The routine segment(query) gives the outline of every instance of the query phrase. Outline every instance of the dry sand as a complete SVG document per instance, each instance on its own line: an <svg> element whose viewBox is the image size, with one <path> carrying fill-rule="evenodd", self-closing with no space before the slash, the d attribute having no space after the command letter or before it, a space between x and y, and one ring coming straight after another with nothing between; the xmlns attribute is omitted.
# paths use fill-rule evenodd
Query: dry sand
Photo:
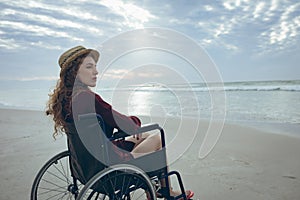
<svg viewBox="0 0 300 200"><path fill-rule="evenodd" d="M195 133L195 120L189 119L180 120L175 118L163 119L152 119L144 117L143 122L155 121L160 123L166 131L168 142L168 152L171 170L179 170L183 178L185 187L195 192L194 199L209 200L241 200L261 200L300 200L300 137L269 133L243 126L228 124L224 125L220 139L209 155L202 159L198 157L200 145L209 123L202 120L198 129ZM29 199L31 184L37 172L42 165L55 154L66 149L66 142L64 137L53 140L52 135L53 123L42 112L1 109L0 114L1 139L0 154L0 173L1 183L0 200L21 199Z"/></svg>

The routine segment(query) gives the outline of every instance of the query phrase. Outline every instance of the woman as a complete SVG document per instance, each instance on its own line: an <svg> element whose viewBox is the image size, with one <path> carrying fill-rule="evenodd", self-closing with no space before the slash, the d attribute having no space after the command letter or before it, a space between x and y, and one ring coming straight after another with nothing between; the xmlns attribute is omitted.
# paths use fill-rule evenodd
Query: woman
<svg viewBox="0 0 300 200"><path fill-rule="evenodd" d="M57 85L50 97L46 112L47 115L53 115L54 125L54 132L53 137L57 136L59 132L67 132L68 125L76 120L79 115L96 112L96 113L101 115L108 130L105 131L108 136L112 135L114 129L121 130L127 132L132 132L139 128L141 124L140 119L134 116L126 116L116 111L97 94L96 94L89 89L96 86L98 72L96 67L99 57L98 51L91 49L87 49L81 45L68 50L61 55L59 59L59 64L61 68L60 75ZM159 134L155 134L143 133L145 134L129 137L123 142L116 142L115 144L121 148L126 150L126 153L122 152L122 159L127 160L141 156L161 149L161 139ZM193 192L187 190L186 194L189 200L193 195ZM179 192L171 190L171 195L174 196L181 194Z"/></svg>

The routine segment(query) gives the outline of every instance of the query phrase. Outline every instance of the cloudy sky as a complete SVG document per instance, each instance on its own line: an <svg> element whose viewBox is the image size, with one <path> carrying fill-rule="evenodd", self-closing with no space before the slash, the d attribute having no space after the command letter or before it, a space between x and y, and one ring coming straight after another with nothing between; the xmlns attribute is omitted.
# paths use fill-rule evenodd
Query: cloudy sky
<svg viewBox="0 0 300 200"><path fill-rule="evenodd" d="M216 65L224 81L267 80L275 80L300 79L300 2L296 0L271 0L267 1L241 0L226 0L222 1L200 0L172 1L162 0L158 1L148 0L124 1L116 0L42 0L0 0L0 63L1 71L0 80L34 80L53 79L57 78L59 71L57 61L60 54L68 48L77 45L82 45L87 47L96 48L111 38L129 31L152 27L159 27L176 31L190 38L205 50ZM115 73L120 73L120 69L115 71ZM117 76L110 74L112 78Z"/></svg>

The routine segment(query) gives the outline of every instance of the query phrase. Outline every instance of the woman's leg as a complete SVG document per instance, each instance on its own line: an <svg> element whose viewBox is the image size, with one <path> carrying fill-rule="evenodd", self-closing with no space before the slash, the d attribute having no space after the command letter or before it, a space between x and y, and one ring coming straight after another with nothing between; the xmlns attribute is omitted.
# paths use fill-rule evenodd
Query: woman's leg
<svg viewBox="0 0 300 200"><path fill-rule="evenodd" d="M147 132L142 134L141 138L138 139L137 137L131 137L125 140L131 141L135 143L135 145L132 151L131 150L132 155L136 158L143 155L154 152L160 150L162 145L161 142L160 132L158 131L150 131L152 132Z"/></svg>
<svg viewBox="0 0 300 200"><path fill-rule="evenodd" d="M162 147L160 133L159 131L157 132L151 132L143 133L142 137L138 139L135 137L131 137L126 140L131 141L135 143L135 146L131 152L135 159L136 158L142 156L146 154L160 150ZM168 178L170 190L170 195L175 197L176 196L180 195L182 193L179 191L174 191L171 186L171 183L169 177ZM162 179L160 180L162 187L166 187L165 179ZM192 192L188 190L186 191L186 195L187 197L191 196Z"/></svg>

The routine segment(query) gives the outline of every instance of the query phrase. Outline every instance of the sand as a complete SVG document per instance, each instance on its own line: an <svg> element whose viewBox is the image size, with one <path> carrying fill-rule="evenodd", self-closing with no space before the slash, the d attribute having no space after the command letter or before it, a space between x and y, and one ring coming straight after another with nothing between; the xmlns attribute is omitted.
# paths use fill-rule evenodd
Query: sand
<svg viewBox="0 0 300 200"><path fill-rule="evenodd" d="M208 127L219 122L200 121L199 129L195 129L196 120L169 118L168 119L143 117L143 122L159 122L164 128L167 135L170 169L179 171L183 178L185 187L195 192L194 199L209 200L233 200L237 199L250 200L285 200L300 200L300 137L292 136L284 134L276 134L247 127L225 123L218 141L210 153L205 158L199 158L199 149ZM36 174L43 164L54 155L66 149L66 142L64 137L59 137L55 142L52 137L53 122L40 111L31 111L0 109L0 129L1 133L0 148L0 175L1 181L0 200L21 199L29 199L31 185Z"/></svg>

